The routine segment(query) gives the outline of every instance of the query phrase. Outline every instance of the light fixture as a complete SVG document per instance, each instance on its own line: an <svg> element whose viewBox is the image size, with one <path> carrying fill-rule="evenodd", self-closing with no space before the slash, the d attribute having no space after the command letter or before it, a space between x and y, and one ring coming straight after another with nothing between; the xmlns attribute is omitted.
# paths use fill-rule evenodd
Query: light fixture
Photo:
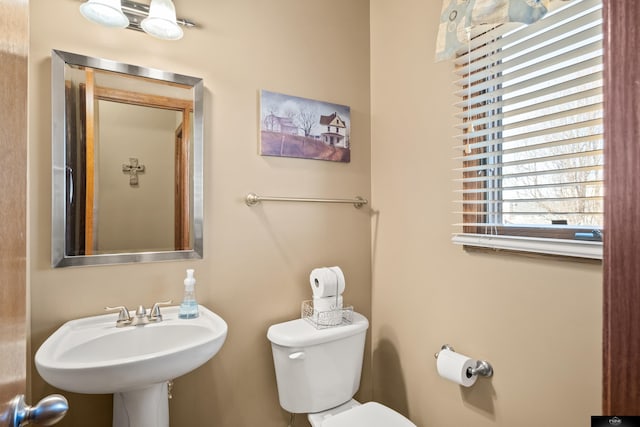
<svg viewBox="0 0 640 427"><path fill-rule="evenodd" d="M158 38L168 40L176 40L183 37L183 31L177 24L175 7L172 0L152 0L150 6L148 17L141 22L141 27L146 33Z"/></svg>
<svg viewBox="0 0 640 427"><path fill-rule="evenodd" d="M123 13L120 0L89 0L80 6L80 11L83 16L90 21L110 27L120 28L124 28L129 25L129 21L126 15Z"/></svg>
<svg viewBox="0 0 640 427"><path fill-rule="evenodd" d="M177 40L183 37L183 29L179 26L190 27L195 27L194 23L183 18L176 18L175 6L171 0L152 0L150 5L140 3L130 0L88 0L80 6L81 12L87 19L107 26L114 27L126 28L138 31L143 31L152 36L165 40ZM120 15L118 26L113 24L114 20L108 20L102 17L107 14ZM99 12L93 12L95 8Z"/></svg>

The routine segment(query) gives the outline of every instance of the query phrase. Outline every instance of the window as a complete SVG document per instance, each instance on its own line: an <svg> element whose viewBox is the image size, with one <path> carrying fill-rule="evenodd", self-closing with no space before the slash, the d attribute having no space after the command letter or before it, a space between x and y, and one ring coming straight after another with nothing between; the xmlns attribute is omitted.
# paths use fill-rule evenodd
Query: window
<svg viewBox="0 0 640 427"><path fill-rule="evenodd" d="M533 24L516 28L505 25L491 29L472 38L467 51L455 60L459 101L457 161L460 167L456 169L457 214L462 217L452 241L459 244L591 258L602 258L603 191L602 24L601 0L575 0Z"/></svg>

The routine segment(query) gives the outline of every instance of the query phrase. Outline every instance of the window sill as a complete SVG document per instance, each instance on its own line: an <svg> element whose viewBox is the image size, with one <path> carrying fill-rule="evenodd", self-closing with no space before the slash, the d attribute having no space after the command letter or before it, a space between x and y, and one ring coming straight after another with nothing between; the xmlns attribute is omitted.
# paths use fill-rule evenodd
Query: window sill
<svg viewBox="0 0 640 427"><path fill-rule="evenodd" d="M468 246L481 247L487 248L544 254L592 259L602 260L603 256L603 247L602 242L582 241L559 239L538 238L515 236L494 235L457 234L452 237L452 243Z"/></svg>

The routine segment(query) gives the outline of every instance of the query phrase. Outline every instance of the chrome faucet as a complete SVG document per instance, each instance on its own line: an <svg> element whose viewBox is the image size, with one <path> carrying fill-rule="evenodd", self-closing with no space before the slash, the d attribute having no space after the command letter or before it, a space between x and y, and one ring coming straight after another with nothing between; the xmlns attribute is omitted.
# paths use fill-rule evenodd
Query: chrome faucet
<svg viewBox="0 0 640 427"><path fill-rule="evenodd" d="M131 318L131 322L130 325L132 326L143 325L149 323L149 319L146 314L146 309L141 305L139 305L135 313L135 317Z"/></svg>
<svg viewBox="0 0 640 427"><path fill-rule="evenodd" d="M148 316L146 309L141 305L138 306L134 316L131 316L129 311L125 306L109 307L105 307L105 311L120 311L116 323L116 327L133 326L137 326L162 321L162 315L159 307L168 305L172 303L172 300L162 302L156 302L150 310Z"/></svg>

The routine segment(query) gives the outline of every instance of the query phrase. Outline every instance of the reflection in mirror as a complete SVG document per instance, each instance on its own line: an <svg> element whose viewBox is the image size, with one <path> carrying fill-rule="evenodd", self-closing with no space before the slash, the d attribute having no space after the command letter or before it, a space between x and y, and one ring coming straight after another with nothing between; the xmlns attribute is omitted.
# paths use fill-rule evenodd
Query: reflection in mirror
<svg viewBox="0 0 640 427"><path fill-rule="evenodd" d="M202 79L54 50L52 54L53 168L52 263L54 267L182 259L202 257L202 224L203 212L202 179L203 84Z"/></svg>

